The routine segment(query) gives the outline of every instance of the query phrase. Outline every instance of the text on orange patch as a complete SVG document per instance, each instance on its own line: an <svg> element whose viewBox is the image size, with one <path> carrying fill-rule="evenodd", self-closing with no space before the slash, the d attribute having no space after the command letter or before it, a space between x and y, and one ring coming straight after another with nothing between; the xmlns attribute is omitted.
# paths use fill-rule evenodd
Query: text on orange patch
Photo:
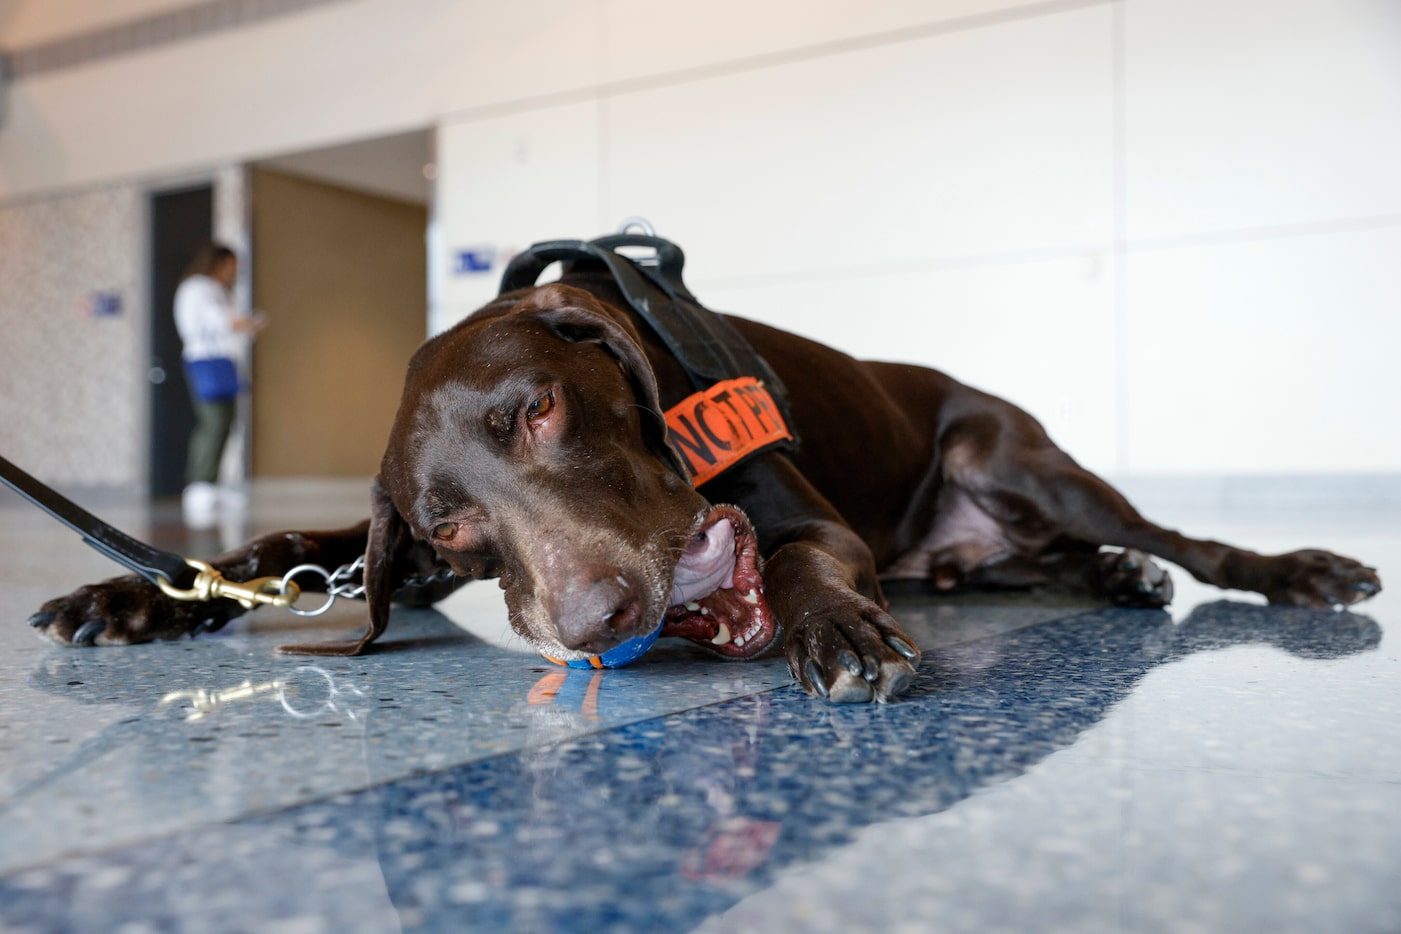
<svg viewBox="0 0 1401 934"><path fill-rule="evenodd" d="M685 399L665 413L670 439L682 455L691 471L693 485L698 487L748 456L773 445L794 439L771 395L759 380L752 377L742 377L718 383Z"/></svg>

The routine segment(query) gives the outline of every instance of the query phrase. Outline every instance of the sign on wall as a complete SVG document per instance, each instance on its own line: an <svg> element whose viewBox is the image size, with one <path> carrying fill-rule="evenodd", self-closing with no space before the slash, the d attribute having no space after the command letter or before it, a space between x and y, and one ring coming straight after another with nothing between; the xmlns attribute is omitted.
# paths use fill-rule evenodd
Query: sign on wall
<svg viewBox="0 0 1401 934"><path fill-rule="evenodd" d="M93 318L114 317L121 315L123 309L121 292L98 290L91 293L83 300L82 307L86 315Z"/></svg>
<svg viewBox="0 0 1401 934"><path fill-rule="evenodd" d="M451 264L452 274L456 276L480 274L490 272L495 265L498 252L494 246L486 245L478 245L454 250Z"/></svg>

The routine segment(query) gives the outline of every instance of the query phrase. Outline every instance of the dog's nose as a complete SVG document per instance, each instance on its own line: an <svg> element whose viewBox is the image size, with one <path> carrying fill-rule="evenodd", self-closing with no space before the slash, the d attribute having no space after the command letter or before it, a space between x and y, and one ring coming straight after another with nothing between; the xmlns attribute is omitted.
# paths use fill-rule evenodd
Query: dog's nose
<svg viewBox="0 0 1401 934"><path fill-rule="evenodd" d="M635 636L642 608L634 585L619 573L594 579L586 585L567 588L551 601L550 612L560 643L567 648L600 655L624 639Z"/></svg>

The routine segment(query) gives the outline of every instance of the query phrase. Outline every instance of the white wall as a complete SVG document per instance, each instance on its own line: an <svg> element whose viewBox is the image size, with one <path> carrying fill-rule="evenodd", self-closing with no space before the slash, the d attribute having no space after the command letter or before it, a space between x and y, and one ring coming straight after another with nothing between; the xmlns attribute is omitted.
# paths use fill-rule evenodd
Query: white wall
<svg viewBox="0 0 1401 934"><path fill-rule="evenodd" d="M1401 473L1401 434L1386 410L1401 390L1393 349L1401 338L1401 253L1401 5L1388 0L1058 0L862 0L666 3L637 0L414 0L356 0L17 83L0 137L0 199L27 198L103 180L161 175L432 124L440 126L433 324L440 328L491 294L498 274L452 276L451 253L465 247L517 248L537 239L599 234L628 214L645 214L689 252L691 284L710 305L793 327L863 355L926 362L1025 404L1087 465L1114 474Z"/></svg>
<svg viewBox="0 0 1401 934"><path fill-rule="evenodd" d="M484 244L508 253L536 238L591 235L639 212L688 250L690 285L712 306L780 324L864 356L931 364L1028 407L1086 466L1115 475L1394 473L1401 469L1401 421L1388 410L1401 393L1395 354L1401 330L1401 5L1372 0L1134 0L1121 4L1045 4L990 13L956 5L846 4L820 24L794 9L758 19L743 37L726 37L724 23L750 22L749 5L719 3L669 26L670 43L656 43L662 6L628 28L612 19L605 83L594 98L485 119L448 120L440 133L439 215L444 249ZM448 324L491 295L496 275L443 276L438 327ZM866 40L834 41L878 28L893 30ZM953 17L944 24L925 22L935 9ZM633 81L651 67L670 76Z"/></svg>

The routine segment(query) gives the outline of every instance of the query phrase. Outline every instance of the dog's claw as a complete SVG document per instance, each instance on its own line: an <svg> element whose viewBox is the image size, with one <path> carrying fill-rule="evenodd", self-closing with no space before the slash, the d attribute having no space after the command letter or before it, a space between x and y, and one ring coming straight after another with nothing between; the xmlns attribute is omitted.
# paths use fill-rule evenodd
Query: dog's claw
<svg viewBox="0 0 1401 934"><path fill-rule="evenodd" d="M33 614L28 618L27 623L31 628L40 628L48 626L56 617L56 613L49 611L40 611Z"/></svg>
<svg viewBox="0 0 1401 934"><path fill-rule="evenodd" d="M809 659L805 666L805 673L811 689L824 698L829 698L829 691L821 667L815 659Z"/></svg>
<svg viewBox="0 0 1401 934"><path fill-rule="evenodd" d="M876 681L880 675L880 661L873 656L868 654L863 657L863 669L861 673L865 679L870 682Z"/></svg>
<svg viewBox="0 0 1401 934"><path fill-rule="evenodd" d="M864 676L864 669L861 661L854 653L849 650L842 650L838 656L838 662L851 674L855 676Z"/></svg>
<svg viewBox="0 0 1401 934"><path fill-rule="evenodd" d="M106 629L106 621L101 619L94 619L86 622L74 632L71 641L73 645L86 647L94 645L98 635Z"/></svg>
<svg viewBox="0 0 1401 934"><path fill-rule="evenodd" d="M916 649L904 640L896 636L891 635L887 635L884 640L886 644L895 651L910 661L914 661L918 658L919 654Z"/></svg>

